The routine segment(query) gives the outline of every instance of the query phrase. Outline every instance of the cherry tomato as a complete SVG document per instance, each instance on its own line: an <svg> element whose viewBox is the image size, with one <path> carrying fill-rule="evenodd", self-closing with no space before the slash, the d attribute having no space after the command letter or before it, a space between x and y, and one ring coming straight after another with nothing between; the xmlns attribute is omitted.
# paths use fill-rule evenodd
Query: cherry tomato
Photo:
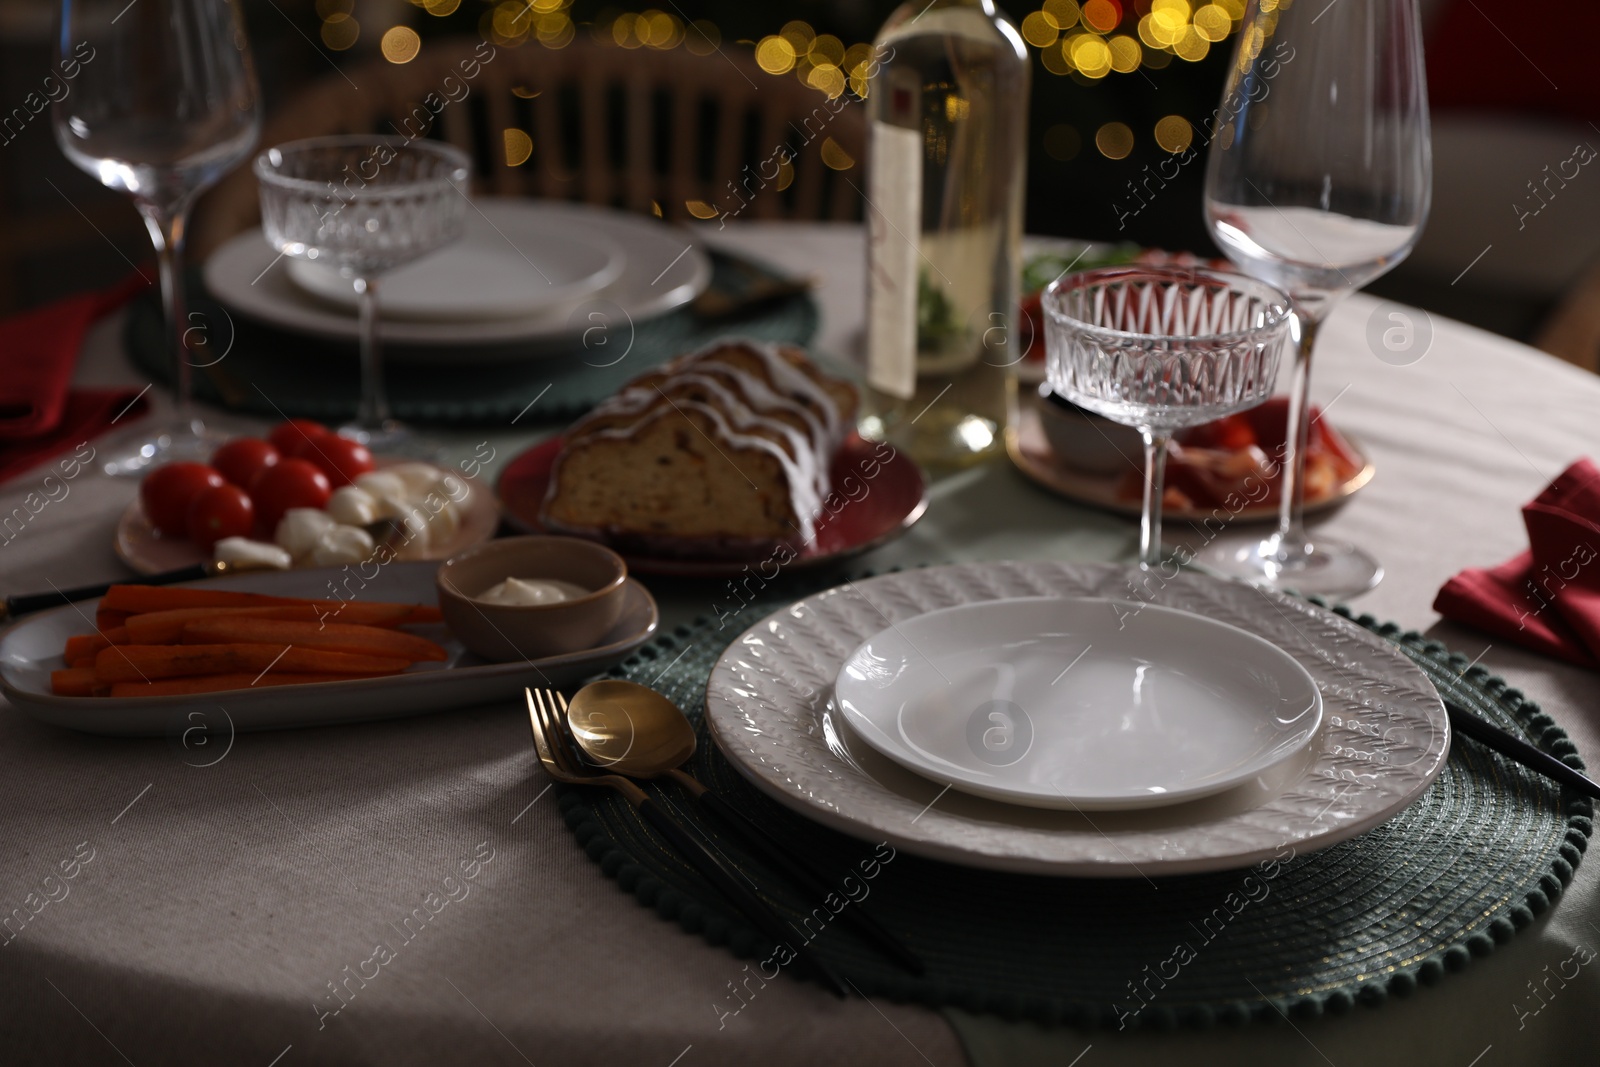
<svg viewBox="0 0 1600 1067"><path fill-rule="evenodd" d="M211 465L222 474L229 483L246 490L266 467L276 464L281 457L277 448L266 440L243 437L231 440L219 447L212 456Z"/></svg>
<svg viewBox="0 0 1600 1067"><path fill-rule="evenodd" d="M265 469L251 487L249 494L254 504L259 528L270 537L285 512L293 508L324 508L331 494L329 478L318 468L306 460L286 458Z"/></svg>
<svg viewBox="0 0 1600 1067"><path fill-rule="evenodd" d="M1205 448L1233 451L1244 449L1256 443L1255 431L1251 423L1241 415L1233 415L1186 429L1179 434L1178 439L1182 444Z"/></svg>
<svg viewBox="0 0 1600 1067"><path fill-rule="evenodd" d="M351 484L355 477L373 470L375 466L373 456L366 446L355 440L333 433L329 433L316 441L314 449L308 451L301 457L314 464L327 475L332 485L337 487Z"/></svg>
<svg viewBox="0 0 1600 1067"><path fill-rule="evenodd" d="M305 458L312 445L331 432L328 428L312 420L300 419L290 419L274 428L267 439L278 451L283 458Z"/></svg>
<svg viewBox="0 0 1600 1067"><path fill-rule="evenodd" d="M177 462L161 466L144 477L140 487L140 499L146 517L161 534L176 537L187 536L188 509L195 497L205 489L226 484L223 475L207 465L190 462Z"/></svg>
<svg viewBox="0 0 1600 1067"><path fill-rule="evenodd" d="M1023 297L1020 304L1018 327L1027 346L1024 352L1024 358L1034 361L1042 361L1045 355L1044 326L1044 314L1042 310L1042 290Z"/></svg>
<svg viewBox="0 0 1600 1067"><path fill-rule="evenodd" d="M255 509L251 499L245 490L232 483L203 489L193 500L189 508L187 524L189 539L208 553L217 541L225 537L250 535L254 527Z"/></svg>

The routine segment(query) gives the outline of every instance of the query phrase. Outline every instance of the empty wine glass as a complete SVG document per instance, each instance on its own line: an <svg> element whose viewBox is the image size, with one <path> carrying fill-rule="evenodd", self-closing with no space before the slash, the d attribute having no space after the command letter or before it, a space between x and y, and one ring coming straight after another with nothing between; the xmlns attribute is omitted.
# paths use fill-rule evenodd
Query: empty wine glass
<svg viewBox="0 0 1600 1067"><path fill-rule="evenodd" d="M1290 323L1289 298L1276 288L1245 276L1200 268L1130 266L1102 268L1060 278L1048 287L1043 298L1048 375L1053 390L1073 403L1140 432L1145 444L1145 478L1140 537L1140 567L1147 570L1161 563L1161 509L1167 445L1174 430L1254 407L1271 395Z"/></svg>
<svg viewBox="0 0 1600 1067"><path fill-rule="evenodd" d="M65 93L53 101L52 120L56 141L69 160L108 187L129 194L144 219L156 250L168 346L174 357L175 414L167 426L127 447L108 448L107 474L128 475L173 459L205 460L219 439L209 434L191 407L192 360L184 340L188 330L183 289L184 232L193 200L249 154L259 136L260 114L256 82L242 18L235 0L63 0L55 47L57 66L67 77Z"/></svg>
<svg viewBox="0 0 1600 1067"><path fill-rule="evenodd" d="M1215 545L1199 557L1209 567L1256 583L1330 595L1349 595L1369 589L1383 577L1379 562L1357 547L1328 539L1309 540L1303 525L1305 456L1309 427L1309 385L1315 339L1326 314L1340 299L1388 271L1410 252L1427 217L1431 190L1431 147L1417 0L1341 0L1337 3L1274 4L1251 0L1244 19L1209 155L1205 197L1208 227L1227 256L1245 273L1283 287L1294 298L1297 350L1290 402L1279 526L1271 537L1241 549Z"/></svg>
<svg viewBox="0 0 1600 1067"><path fill-rule="evenodd" d="M468 203L465 186L471 169L467 156L454 147L434 141L355 135L305 139L270 148L255 160L265 237L281 253L328 265L350 280L358 296L361 390L357 421L340 430L380 452L416 451L418 445L411 430L391 418L383 383L378 330L378 278L461 237Z"/></svg>

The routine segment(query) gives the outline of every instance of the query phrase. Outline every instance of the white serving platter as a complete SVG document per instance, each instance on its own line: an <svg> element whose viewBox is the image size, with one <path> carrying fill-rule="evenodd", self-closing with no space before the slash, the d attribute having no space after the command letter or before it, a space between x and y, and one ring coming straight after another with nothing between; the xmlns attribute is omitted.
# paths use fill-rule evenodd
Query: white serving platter
<svg viewBox="0 0 1600 1067"><path fill-rule="evenodd" d="M194 725L193 713L201 713L209 728L247 731L364 722L501 702L517 708L523 686L562 686L577 682L620 661L655 633L659 619L655 600L639 582L628 579L629 594L620 620L599 646L582 652L511 663L488 663L467 652L442 624L408 628L441 643L449 653L445 662L416 664L405 673L381 678L266 687L180 697L100 698L57 697L50 691L50 672L63 666L61 651L68 636L93 632L97 600L88 600L26 616L0 633L0 690L14 709L44 722L84 732L116 736L178 736ZM189 585L298 597L435 604L435 562L394 562L387 565L257 573L211 579Z"/></svg>

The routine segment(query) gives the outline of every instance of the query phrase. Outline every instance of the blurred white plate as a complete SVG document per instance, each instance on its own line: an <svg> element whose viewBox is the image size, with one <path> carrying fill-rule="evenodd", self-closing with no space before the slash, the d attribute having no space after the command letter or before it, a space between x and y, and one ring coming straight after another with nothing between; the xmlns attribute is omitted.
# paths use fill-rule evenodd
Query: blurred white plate
<svg viewBox="0 0 1600 1067"><path fill-rule="evenodd" d="M467 211L462 239L382 277L377 294L382 316L419 322L462 322L483 319L515 319L550 313L611 284L621 273L626 259L622 248L611 238L537 202L511 202L493 205L494 214ZM354 316L359 301L352 282L327 263L292 258L285 263L290 279L308 294Z"/></svg>
<svg viewBox="0 0 1600 1067"><path fill-rule="evenodd" d="M622 248L624 262L618 277L608 285L564 305L517 318L489 318L457 322L420 322L389 317L380 320L380 336L390 344L434 348L438 359L459 362L463 346L519 344L547 347L550 354L570 354L570 344L598 325L613 330L682 307L704 290L711 278L711 260L686 231L648 217L580 204L509 199L474 200L489 222L511 225L532 209L545 219L575 225ZM290 332L349 341L357 339L357 322L353 311L337 308L309 295L290 279L289 259L270 247L258 227L233 236L204 263L204 280L209 293L232 312ZM393 355L417 360L419 353L400 348ZM516 359L539 354L537 350L516 348Z"/></svg>
<svg viewBox="0 0 1600 1067"><path fill-rule="evenodd" d="M448 654L445 662L417 664L402 674L379 678L264 687L178 697L103 698L55 696L50 689L50 671L63 667L62 650L68 636L92 632L98 600L83 601L24 617L0 635L0 690L15 708L43 722L90 733L119 736L174 736L189 746L190 731L205 730L213 738L201 752L222 751L235 732L370 721L498 702L515 712L525 685L562 686L575 683L621 660L655 633L658 623L657 606L646 588L630 579L622 617L598 647L577 653L512 663L486 663L466 651L442 624L407 628L442 644ZM378 569L375 577L354 579L349 568L259 573L212 579L187 585L311 598L352 597L357 600L436 604L435 562L393 562Z"/></svg>
<svg viewBox="0 0 1600 1067"><path fill-rule="evenodd" d="M1037 597L990 601L926 613L883 630L858 647L836 676L836 696L846 719L872 747L904 766L965 792L1032 807L1084 810L1133 809L1179 803L1239 786L1306 747L1321 722L1321 697L1310 674L1295 660L1259 636L1188 612L1123 600Z"/></svg>

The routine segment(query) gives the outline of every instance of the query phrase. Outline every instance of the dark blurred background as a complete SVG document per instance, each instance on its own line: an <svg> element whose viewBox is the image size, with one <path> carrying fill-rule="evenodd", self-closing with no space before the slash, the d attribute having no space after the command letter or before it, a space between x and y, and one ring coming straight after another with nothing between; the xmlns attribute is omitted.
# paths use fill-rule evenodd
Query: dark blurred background
<svg viewBox="0 0 1600 1067"><path fill-rule="evenodd" d="M1600 80L1593 71L1593 43L1600 38L1600 5L1566 0L1425 0L1436 159L1433 214L1417 251L1371 290L1537 344L1592 369L1600 323L1600 281L1591 264L1600 248L1600 174L1581 173L1533 218L1525 214L1544 167L1568 159L1580 142L1600 146ZM1001 5L1029 42L1034 71L1026 223L1028 232L1116 241L1215 255L1201 216L1202 150L1134 214L1129 188L1189 143L1188 124L1202 127L1217 105L1234 33L1186 7L1201 33L1174 49L1154 48L1141 24L1152 0L1007 0ZM742 0L658 0L662 8L559 0L243 0L269 114L309 82L338 76L336 68L385 58L387 33L409 27L425 52L432 39L478 34L503 47L559 49L585 34L615 47L754 50L767 38L784 37L795 47L756 54L770 78L812 78L806 43L830 34L844 49L869 43L895 4L878 0L803 0L758 4ZM0 314L115 279L149 255L149 242L129 202L71 166L54 146L47 111L23 125L7 126L0 142ZM0 0L0 108L22 100L48 70L56 5L48 0ZM1111 69L1078 70L1062 58L1059 25L1073 21L1128 40ZM497 30L496 16L528 6L536 15L509 37ZM1215 0L1236 26L1243 0Z"/></svg>

